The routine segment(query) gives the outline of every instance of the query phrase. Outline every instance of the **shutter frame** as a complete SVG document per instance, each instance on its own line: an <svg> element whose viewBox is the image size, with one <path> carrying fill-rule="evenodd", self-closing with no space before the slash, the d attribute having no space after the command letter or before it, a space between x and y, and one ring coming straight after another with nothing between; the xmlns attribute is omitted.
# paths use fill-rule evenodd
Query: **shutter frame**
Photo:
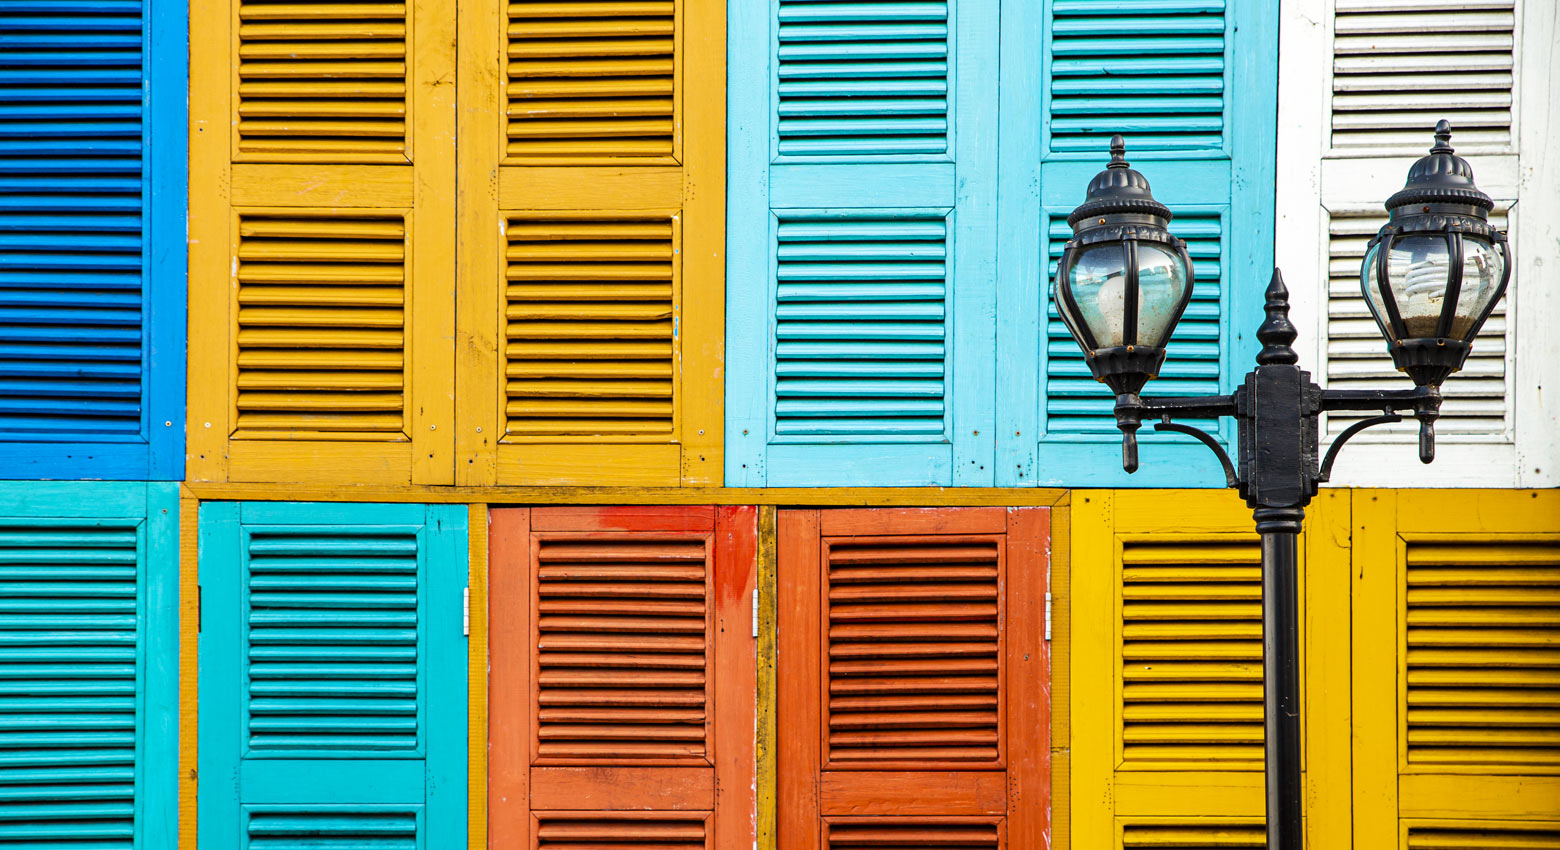
<svg viewBox="0 0 1560 850"><path fill-rule="evenodd" d="M36 432L0 435L0 466L11 471L10 478L141 480L177 480L183 477L184 420L185 263L184 240L186 161L187 22L185 0L146 0L139 12L141 63L139 74L140 104L140 282L138 424L131 432L112 434L85 429L65 437ZM0 194L0 210L8 209L7 194ZM154 353L158 366L150 368Z"/></svg>

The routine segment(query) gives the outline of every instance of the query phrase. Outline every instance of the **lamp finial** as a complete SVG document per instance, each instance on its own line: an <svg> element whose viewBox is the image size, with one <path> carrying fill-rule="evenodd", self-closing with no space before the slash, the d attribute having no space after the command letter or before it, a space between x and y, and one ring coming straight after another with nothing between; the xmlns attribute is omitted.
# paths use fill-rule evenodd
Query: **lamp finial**
<svg viewBox="0 0 1560 850"><path fill-rule="evenodd" d="M1292 365L1298 363L1298 356L1291 344L1297 339L1298 333L1288 316L1289 311L1288 292L1279 270L1275 268L1270 284L1266 291L1265 311L1267 315L1265 320L1256 333L1258 339L1264 346L1255 359L1259 365Z"/></svg>
<svg viewBox="0 0 1560 850"><path fill-rule="evenodd" d="M1431 148L1431 153L1440 154L1451 154L1454 150L1449 143L1451 135L1451 123L1446 119L1440 119L1435 128L1436 145Z"/></svg>
<svg viewBox="0 0 1560 850"><path fill-rule="evenodd" d="M1115 169L1121 169L1128 168L1129 164L1125 159L1125 153L1126 145L1124 137L1119 134L1111 136L1110 143L1111 160L1107 167Z"/></svg>

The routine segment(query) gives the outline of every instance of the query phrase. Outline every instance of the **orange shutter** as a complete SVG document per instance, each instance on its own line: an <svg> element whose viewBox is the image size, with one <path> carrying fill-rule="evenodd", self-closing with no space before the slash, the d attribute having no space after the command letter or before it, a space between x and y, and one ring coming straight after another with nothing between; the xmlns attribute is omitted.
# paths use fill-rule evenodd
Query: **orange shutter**
<svg viewBox="0 0 1560 850"><path fill-rule="evenodd" d="M1049 648L1044 635L1050 515L1047 509L972 508L794 511L780 513L778 551L779 616L778 679L778 842L787 850L856 850L860 848L943 846L972 850L1043 847L1049 830Z"/></svg>
<svg viewBox="0 0 1560 850"><path fill-rule="evenodd" d="M667 850L747 849L752 846L756 668L749 605L755 582L757 509L751 507L499 509L491 513L489 835L493 850L637 846L650 845Z"/></svg>

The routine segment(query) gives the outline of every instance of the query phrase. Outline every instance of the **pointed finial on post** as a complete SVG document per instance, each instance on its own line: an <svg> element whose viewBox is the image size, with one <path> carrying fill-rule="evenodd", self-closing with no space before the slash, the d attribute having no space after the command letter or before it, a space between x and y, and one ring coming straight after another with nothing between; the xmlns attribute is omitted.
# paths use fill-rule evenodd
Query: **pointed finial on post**
<svg viewBox="0 0 1560 850"><path fill-rule="evenodd" d="M1445 119L1440 119L1435 128L1436 145L1429 151L1434 154L1452 154L1454 150L1449 143L1451 135L1451 123Z"/></svg>
<svg viewBox="0 0 1560 850"><path fill-rule="evenodd" d="M1291 346L1298 336L1297 330L1288 317L1289 310L1288 293L1279 270L1275 269L1266 294L1265 311L1267 317L1256 333L1257 338L1264 346L1255 359L1259 365L1292 365L1298 363L1298 355Z"/></svg>
<svg viewBox="0 0 1560 850"><path fill-rule="evenodd" d="M1126 145L1124 137L1119 134L1111 136L1110 143L1111 160L1107 167L1113 169L1124 169L1129 167L1129 163L1125 159L1125 149Z"/></svg>

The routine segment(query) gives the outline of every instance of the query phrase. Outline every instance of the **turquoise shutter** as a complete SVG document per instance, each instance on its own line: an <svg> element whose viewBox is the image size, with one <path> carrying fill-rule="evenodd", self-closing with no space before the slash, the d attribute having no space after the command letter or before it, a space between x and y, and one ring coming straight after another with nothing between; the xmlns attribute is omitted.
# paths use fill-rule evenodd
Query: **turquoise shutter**
<svg viewBox="0 0 1560 850"><path fill-rule="evenodd" d="M58 0L0 4L0 465L9 477L173 479L182 478L184 306L185 87L186 21L182 0Z"/></svg>
<svg viewBox="0 0 1560 850"><path fill-rule="evenodd" d="M160 850L176 844L178 506L176 484L0 483L0 670L0 788L0 847L67 847Z"/></svg>
<svg viewBox="0 0 1560 850"><path fill-rule="evenodd" d="M285 847L459 847L466 843L466 644L462 623L462 597L467 578L466 513L462 506L207 503L199 515L202 628L200 651L200 843L239 850Z"/></svg>
<svg viewBox="0 0 1560 850"><path fill-rule="evenodd" d="M1206 448L1183 436L1141 432L1143 468L1130 478L1120 467L1120 441L1107 388L1096 382L1048 298L1057 259L1071 232L1064 219L1083 199L1084 186L1108 160L1107 141L1114 132L1127 137L1128 158L1175 214L1169 230L1187 241L1195 265L1194 299L1172 339L1165 368L1144 392L1150 395L1228 393L1251 363L1263 289L1272 270L1276 136L1276 8L1263 0L1046 0L1035 5L1009 4L1004 17L1001 166L1005 191L1002 197L998 346L1000 350L998 480L999 485L1222 486L1220 468ZM1214 431L1226 445L1234 438L1228 422Z"/></svg>
<svg viewBox="0 0 1560 850"><path fill-rule="evenodd" d="M976 485L992 483L992 384L996 173L997 0L858 0L838 3L780 0L729 5L727 485L737 486L884 485Z"/></svg>

